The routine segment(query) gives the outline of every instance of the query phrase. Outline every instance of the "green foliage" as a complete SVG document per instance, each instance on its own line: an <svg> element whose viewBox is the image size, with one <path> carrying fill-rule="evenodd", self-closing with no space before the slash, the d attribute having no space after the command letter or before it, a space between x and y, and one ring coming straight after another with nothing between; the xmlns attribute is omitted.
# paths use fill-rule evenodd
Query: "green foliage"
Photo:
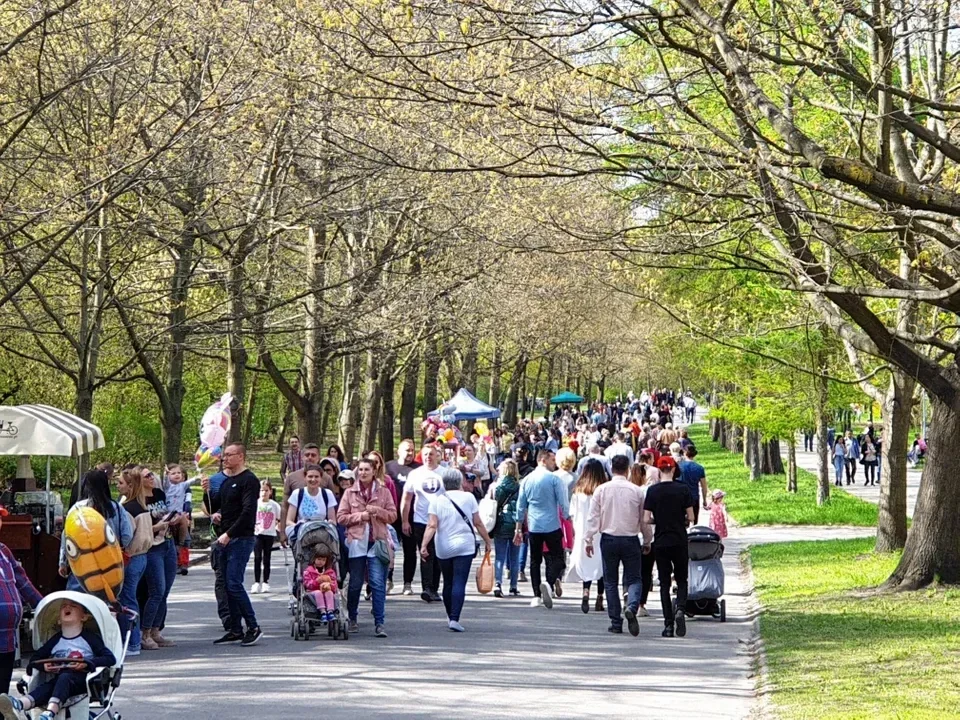
<svg viewBox="0 0 960 720"><path fill-rule="evenodd" d="M742 525L849 525L871 527L876 525L878 518L877 506L844 492L838 488L832 488L830 501L821 507L816 504L816 476L798 469L798 492L786 493L785 475L763 476L757 481L749 480L749 470L744 467L741 455L729 451L710 440L707 425L698 424L690 428L689 435L699 451L697 459L705 468L710 489L722 489L728 494L725 500L729 514Z"/></svg>
<svg viewBox="0 0 960 720"><path fill-rule="evenodd" d="M873 538L849 540L783 543L756 546L750 549L756 587L763 610L760 622L773 689L770 696L779 717L786 719L851 720L862 718L928 720L960 717L960 686L955 682L956 660L960 647L960 593L954 590L934 590L912 593L878 594L861 592L884 581L897 564L899 556L873 554Z"/></svg>

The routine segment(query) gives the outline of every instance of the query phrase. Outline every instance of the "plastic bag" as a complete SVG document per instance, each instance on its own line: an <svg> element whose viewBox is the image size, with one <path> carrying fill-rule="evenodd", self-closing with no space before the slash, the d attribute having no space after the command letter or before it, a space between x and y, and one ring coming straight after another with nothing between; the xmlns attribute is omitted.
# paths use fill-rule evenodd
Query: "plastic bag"
<svg viewBox="0 0 960 720"><path fill-rule="evenodd" d="M494 569L490 552L487 550L476 572L476 583L478 592L482 594L488 594L493 591L494 583Z"/></svg>

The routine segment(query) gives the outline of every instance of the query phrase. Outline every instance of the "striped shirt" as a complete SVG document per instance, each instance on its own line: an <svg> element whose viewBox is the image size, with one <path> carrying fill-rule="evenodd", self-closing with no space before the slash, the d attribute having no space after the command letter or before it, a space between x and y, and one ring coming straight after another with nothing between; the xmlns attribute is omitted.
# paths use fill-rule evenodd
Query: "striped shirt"
<svg viewBox="0 0 960 720"><path fill-rule="evenodd" d="M285 478L287 474L301 470L304 465L304 460L301 451L284 453L284 455L281 464L280 472L281 478Z"/></svg>

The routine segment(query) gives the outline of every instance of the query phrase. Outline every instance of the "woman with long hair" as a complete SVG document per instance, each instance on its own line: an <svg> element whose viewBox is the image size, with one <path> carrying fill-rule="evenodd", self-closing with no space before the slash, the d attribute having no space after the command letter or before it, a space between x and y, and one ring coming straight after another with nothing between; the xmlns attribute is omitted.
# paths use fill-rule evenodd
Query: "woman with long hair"
<svg viewBox="0 0 960 720"><path fill-rule="evenodd" d="M147 553L134 556L125 556L124 582L119 598L122 605L126 608L136 611L137 617L131 621L123 613L117 618L123 633L129 627L131 633L127 655L140 655L142 638L140 622L141 607L137 595L137 589L146 569ZM145 488L144 488L139 465L129 464L124 466L117 480L117 486L123 508L133 519L146 512Z"/></svg>
<svg viewBox="0 0 960 720"><path fill-rule="evenodd" d="M165 623L168 597L177 573L177 554L175 545L170 533L171 524L180 522L180 516L172 517L164 491L160 487L160 482L150 469L141 466L140 471L144 494L144 510L149 512L154 522L153 528L154 534L153 546L146 554L147 562L144 576L147 584L147 598L143 608L142 623L142 647L149 650L176 645L159 634Z"/></svg>
<svg viewBox="0 0 960 720"><path fill-rule="evenodd" d="M516 524L516 511L519 492L519 474L516 463L510 459L506 459L498 466L499 480L493 490L499 513L492 532L495 548L495 584L494 596L503 598L502 585L503 567L507 565L510 575L510 584L509 593L513 596L521 596L518 588L520 565L520 547L513 543Z"/></svg>
<svg viewBox="0 0 960 720"><path fill-rule="evenodd" d="M348 468L343 450L337 444L333 444L328 447L327 457L331 457L339 463L341 471Z"/></svg>
<svg viewBox="0 0 960 720"><path fill-rule="evenodd" d="M363 455L364 458L370 460L373 465L375 478L378 482L383 483L390 493L394 503L395 507L399 507L399 498L395 482L386 472L386 463L381 453L375 450L368 450ZM388 594L393 590L394 584L393 580L394 570L394 564L392 559L387 572L386 590ZM372 590L368 582L366 590L365 599L370 599L372 595ZM394 541L391 534L391 541L395 546L399 543L399 539ZM391 526L390 530L395 534L395 529Z"/></svg>
<svg viewBox="0 0 960 720"><path fill-rule="evenodd" d="M590 589L593 582L597 582L598 593L594 609L599 612L604 610L603 598L604 594L602 554L595 550L591 557L587 555L584 539L587 531L590 508L594 493L599 486L608 481L608 477L601 460L590 459L584 465L570 501L570 512L574 527L574 543L570 558L571 564L565 581L582 581L582 596L581 609L583 613L589 613L589 603Z"/></svg>

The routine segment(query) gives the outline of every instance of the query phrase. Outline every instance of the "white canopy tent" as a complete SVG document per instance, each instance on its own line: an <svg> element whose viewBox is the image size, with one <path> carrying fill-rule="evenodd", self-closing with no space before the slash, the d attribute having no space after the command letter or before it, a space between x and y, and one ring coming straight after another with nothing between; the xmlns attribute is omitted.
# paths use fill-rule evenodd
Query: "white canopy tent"
<svg viewBox="0 0 960 720"><path fill-rule="evenodd" d="M19 406L0 406L0 455L15 456L47 455L46 492L51 491L50 456L80 457L105 446L104 434L97 426L62 410L46 405L23 405ZM47 509L47 533L50 531L50 513Z"/></svg>

